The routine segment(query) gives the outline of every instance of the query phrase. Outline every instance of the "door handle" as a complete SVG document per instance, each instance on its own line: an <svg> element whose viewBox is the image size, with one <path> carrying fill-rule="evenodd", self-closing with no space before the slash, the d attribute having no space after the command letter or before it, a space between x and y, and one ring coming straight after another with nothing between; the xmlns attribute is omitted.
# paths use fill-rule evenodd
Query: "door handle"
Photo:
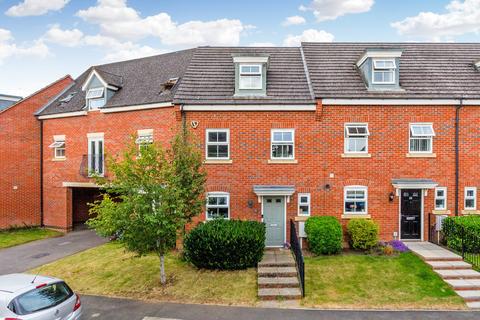
<svg viewBox="0 0 480 320"><path fill-rule="evenodd" d="M279 225L277 224L270 224L270 227L276 227Z"/></svg>

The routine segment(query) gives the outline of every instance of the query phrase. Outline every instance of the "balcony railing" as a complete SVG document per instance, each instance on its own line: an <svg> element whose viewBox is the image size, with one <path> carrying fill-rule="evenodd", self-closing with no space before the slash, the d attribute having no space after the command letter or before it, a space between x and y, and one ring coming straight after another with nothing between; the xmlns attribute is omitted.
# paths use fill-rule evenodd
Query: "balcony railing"
<svg viewBox="0 0 480 320"><path fill-rule="evenodd" d="M80 175L87 178L97 176L104 176L105 172L104 154L87 154L82 156L82 160L80 166Z"/></svg>

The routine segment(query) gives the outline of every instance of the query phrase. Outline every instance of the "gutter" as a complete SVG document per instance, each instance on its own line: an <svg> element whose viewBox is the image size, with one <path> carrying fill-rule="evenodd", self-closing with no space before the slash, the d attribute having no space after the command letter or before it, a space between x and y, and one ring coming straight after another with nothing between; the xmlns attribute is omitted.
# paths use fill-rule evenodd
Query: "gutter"
<svg viewBox="0 0 480 320"><path fill-rule="evenodd" d="M38 120L40 123L40 175L40 227L44 227L44 202L43 199L44 191L43 164L43 122L42 120Z"/></svg>
<svg viewBox="0 0 480 320"><path fill-rule="evenodd" d="M459 103L460 104L456 106L455 111L455 216L458 216L459 212L459 141L460 119L460 110L463 106L463 98L460 98Z"/></svg>

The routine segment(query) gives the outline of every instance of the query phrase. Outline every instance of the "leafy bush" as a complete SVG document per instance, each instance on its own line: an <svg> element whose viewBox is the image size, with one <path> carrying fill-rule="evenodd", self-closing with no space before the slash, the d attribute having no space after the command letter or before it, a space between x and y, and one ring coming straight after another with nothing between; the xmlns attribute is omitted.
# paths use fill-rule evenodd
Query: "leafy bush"
<svg viewBox="0 0 480 320"><path fill-rule="evenodd" d="M378 242L379 234L379 227L374 221L367 219L351 219L347 225L347 231L349 235L350 239L350 244L353 249L362 250L369 250L376 246Z"/></svg>
<svg viewBox="0 0 480 320"><path fill-rule="evenodd" d="M198 268L227 270L242 269L250 267L254 267L262 258L265 245L265 227L263 223L252 221L230 220L216 219L199 225L186 235L184 242L184 256L186 260L190 262Z"/></svg>
<svg viewBox="0 0 480 320"><path fill-rule="evenodd" d="M339 253L342 249L342 228L340 223L334 216L321 216L319 217L312 217L308 218L305 224L305 233L306 231L310 251L317 255L326 254L334 254Z"/></svg>
<svg viewBox="0 0 480 320"><path fill-rule="evenodd" d="M459 216L457 217L448 217L443 220L442 229L445 238L447 242L448 247L458 251L462 251L462 233L465 232L464 242L465 250L466 252L475 253L480 253L480 216Z"/></svg>

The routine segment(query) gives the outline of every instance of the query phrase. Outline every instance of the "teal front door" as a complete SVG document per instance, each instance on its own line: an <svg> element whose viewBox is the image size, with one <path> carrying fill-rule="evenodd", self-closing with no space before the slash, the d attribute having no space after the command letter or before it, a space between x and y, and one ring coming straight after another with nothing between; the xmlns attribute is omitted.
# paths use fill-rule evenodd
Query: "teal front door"
<svg viewBox="0 0 480 320"><path fill-rule="evenodd" d="M285 234L285 197L263 197L263 220L266 226L266 247L283 247L285 240L284 238Z"/></svg>

